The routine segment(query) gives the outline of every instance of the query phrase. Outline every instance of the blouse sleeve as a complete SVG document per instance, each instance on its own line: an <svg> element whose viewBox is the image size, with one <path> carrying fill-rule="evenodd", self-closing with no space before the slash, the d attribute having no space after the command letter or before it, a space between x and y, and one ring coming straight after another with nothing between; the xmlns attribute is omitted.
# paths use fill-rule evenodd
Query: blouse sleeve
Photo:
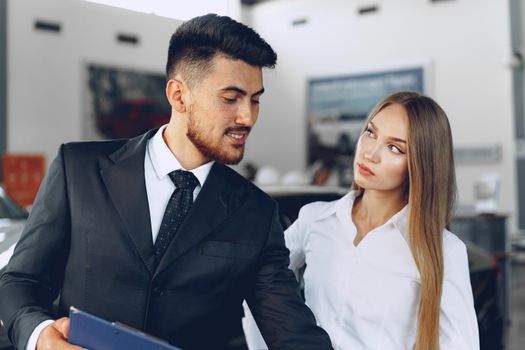
<svg viewBox="0 0 525 350"><path fill-rule="evenodd" d="M448 249L445 243L444 256L445 260L443 289L441 302L440 319L440 349L445 350L479 350L479 339L477 319L474 307L473 296L470 280L468 260L466 248L465 244L456 237L443 237L449 238L448 242L454 245Z"/></svg>
<svg viewBox="0 0 525 350"><path fill-rule="evenodd" d="M247 346L249 350L267 350L268 348L257 325L249 307L245 301L243 301L244 316L242 320L242 325L244 333Z"/></svg>
<svg viewBox="0 0 525 350"><path fill-rule="evenodd" d="M301 209L298 219L285 231L285 243L287 247L290 251L290 262L289 267L294 273L297 278L300 268L305 264L304 241L304 236L305 236L303 220L302 215L303 209Z"/></svg>

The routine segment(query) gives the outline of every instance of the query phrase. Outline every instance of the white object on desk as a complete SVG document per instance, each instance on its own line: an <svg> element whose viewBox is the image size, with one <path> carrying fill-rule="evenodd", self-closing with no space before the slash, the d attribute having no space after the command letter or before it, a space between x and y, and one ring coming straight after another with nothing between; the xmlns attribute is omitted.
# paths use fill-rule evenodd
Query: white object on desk
<svg viewBox="0 0 525 350"><path fill-rule="evenodd" d="M6 266L10 259L13 254L16 243L0 254L0 268L2 268L5 266Z"/></svg>
<svg viewBox="0 0 525 350"><path fill-rule="evenodd" d="M500 185L501 179L499 174L493 173L484 173L475 181L474 186L475 207L475 211L479 213L498 213L498 208Z"/></svg>

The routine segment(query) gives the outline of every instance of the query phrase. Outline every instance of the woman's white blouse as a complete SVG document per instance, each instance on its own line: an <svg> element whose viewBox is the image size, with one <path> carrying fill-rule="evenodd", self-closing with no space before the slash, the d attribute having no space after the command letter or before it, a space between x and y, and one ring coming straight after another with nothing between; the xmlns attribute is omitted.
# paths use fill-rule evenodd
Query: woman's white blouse
<svg viewBox="0 0 525 350"><path fill-rule="evenodd" d="M290 253L290 268L296 272L305 264L304 281L306 302L313 312L319 325L327 331L335 349L413 349L415 341L420 282L420 277L407 242L407 206L398 212L383 225L369 232L356 247L353 243L357 230L351 219L351 211L355 194L351 192L335 202L315 202L302 207L296 222L286 230L285 240ZM474 307L465 245L453 234L445 229L443 238L444 250L444 278L440 316L440 350L460 350L479 349L478 327ZM249 311L243 322L249 349L266 349L265 345Z"/></svg>

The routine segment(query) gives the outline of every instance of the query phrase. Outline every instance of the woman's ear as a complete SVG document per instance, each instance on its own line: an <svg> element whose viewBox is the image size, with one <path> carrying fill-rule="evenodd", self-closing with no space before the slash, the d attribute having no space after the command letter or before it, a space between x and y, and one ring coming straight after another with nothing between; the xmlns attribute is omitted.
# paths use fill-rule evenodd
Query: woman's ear
<svg viewBox="0 0 525 350"><path fill-rule="evenodd" d="M186 86L182 80L176 79L171 79L167 81L166 90L166 95L169 102L173 109L178 112L182 113L186 112L186 105L185 100L183 97Z"/></svg>

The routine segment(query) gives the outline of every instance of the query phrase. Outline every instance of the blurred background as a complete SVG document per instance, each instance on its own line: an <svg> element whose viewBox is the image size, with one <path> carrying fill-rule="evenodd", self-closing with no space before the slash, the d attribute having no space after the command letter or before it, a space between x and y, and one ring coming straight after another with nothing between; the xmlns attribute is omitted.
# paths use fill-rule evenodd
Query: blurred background
<svg viewBox="0 0 525 350"><path fill-rule="evenodd" d="M62 142L134 136L169 121L170 110L164 96L164 69L170 35L186 19L211 12L230 16L254 28L278 53L277 68L264 71L265 92L257 125L248 142L245 158L235 169L262 187L282 203L284 220L292 221L299 206L311 200L337 198L351 183L354 145L367 113L384 95L399 89L417 90L434 98L447 112L453 132L459 197L452 230L468 244L472 281L483 349L521 349L525 341L525 10L525 0L195 0L191 1L159 0L0 0L0 144L1 164L0 183L0 269L7 263L35 193L53 157Z"/></svg>

